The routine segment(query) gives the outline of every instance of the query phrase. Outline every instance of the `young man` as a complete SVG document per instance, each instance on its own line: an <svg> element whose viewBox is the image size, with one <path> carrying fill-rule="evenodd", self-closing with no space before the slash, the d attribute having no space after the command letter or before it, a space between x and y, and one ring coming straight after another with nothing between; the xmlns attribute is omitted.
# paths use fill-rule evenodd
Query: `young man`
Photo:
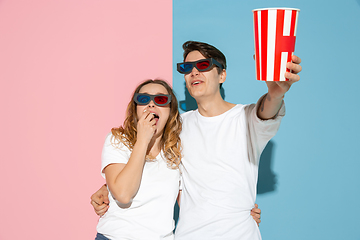
<svg viewBox="0 0 360 240"><path fill-rule="evenodd" d="M205 43L189 41L183 44L184 52L184 62L178 65L178 71L184 74L187 89L198 105L198 110L182 113L183 125L181 136L183 148L182 171L182 188L179 220L175 235L175 240L210 239L228 240L235 239L262 239L257 225L251 216L251 210L254 206L256 195L256 188L260 155L269 140L276 134L285 111L283 100L285 94L290 88L293 83L299 81L300 77L296 74L301 71L300 58L293 56L292 63L287 63L287 67L294 73L286 72L285 77L291 81L285 82L266 82L268 89L268 93L260 98L257 104L243 105L226 102L220 95L220 86L226 79L226 60L224 55L216 48ZM107 209L99 207L95 202L103 202L99 199L100 193L92 195L92 204L97 212L104 211Z"/></svg>

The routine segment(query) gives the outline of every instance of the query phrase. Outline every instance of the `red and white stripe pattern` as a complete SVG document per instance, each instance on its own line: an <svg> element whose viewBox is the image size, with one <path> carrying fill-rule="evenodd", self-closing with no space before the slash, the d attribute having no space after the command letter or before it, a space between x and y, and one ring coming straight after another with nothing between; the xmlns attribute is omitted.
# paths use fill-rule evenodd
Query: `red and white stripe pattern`
<svg viewBox="0 0 360 240"><path fill-rule="evenodd" d="M291 61L291 57L294 51L295 47L296 34L299 9L293 9L283 8L281 9L259 9L253 10L254 16L254 35L255 45L256 79L264 81L289 81L284 77L285 71L291 71L286 68L286 63Z"/></svg>

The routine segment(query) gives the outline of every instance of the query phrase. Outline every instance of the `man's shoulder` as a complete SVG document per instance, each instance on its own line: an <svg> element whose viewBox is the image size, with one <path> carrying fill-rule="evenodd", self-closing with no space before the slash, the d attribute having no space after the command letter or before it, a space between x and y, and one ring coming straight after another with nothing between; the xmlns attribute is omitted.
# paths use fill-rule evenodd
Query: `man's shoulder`
<svg viewBox="0 0 360 240"><path fill-rule="evenodd" d="M249 104L235 104L235 106L229 110L227 112L229 116L230 114L230 116L235 114L236 115L245 111L246 108L249 107Z"/></svg>

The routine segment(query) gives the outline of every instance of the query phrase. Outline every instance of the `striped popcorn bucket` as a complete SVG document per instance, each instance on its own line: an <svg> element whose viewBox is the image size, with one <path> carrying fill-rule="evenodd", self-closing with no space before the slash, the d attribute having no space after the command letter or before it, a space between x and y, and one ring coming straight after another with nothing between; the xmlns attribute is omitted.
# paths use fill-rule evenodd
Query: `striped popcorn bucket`
<svg viewBox="0 0 360 240"><path fill-rule="evenodd" d="M257 9L253 10L254 24L254 35L255 55L256 77L257 80L266 81L289 81L285 77L285 72L290 70L286 68L286 63L291 61L291 57L294 51L295 47L296 34L299 10L300 9L288 8L264 8L262 9Z"/></svg>

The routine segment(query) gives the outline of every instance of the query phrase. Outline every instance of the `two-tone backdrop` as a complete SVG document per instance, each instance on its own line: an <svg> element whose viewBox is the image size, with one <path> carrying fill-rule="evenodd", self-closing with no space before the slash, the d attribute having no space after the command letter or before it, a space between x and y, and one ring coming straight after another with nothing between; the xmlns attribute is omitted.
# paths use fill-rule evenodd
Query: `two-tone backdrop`
<svg viewBox="0 0 360 240"><path fill-rule="evenodd" d="M267 90L264 83L255 80L252 9L266 7L300 7L295 54L301 57L303 69L300 82L293 85L285 98L287 113L277 134L266 147L261 159L257 202L262 210L261 232L264 239L360 239L359 223L360 177L360 159L358 151L360 128L358 59L360 55L360 0L318 2L312 1L257 0L248 3L232 0L217 1L213 0L154 0L114 1L83 0L49 1L0 0L0 154L1 164L0 185L1 197L0 240L17 239L94 239L97 218L90 205L90 196L105 182L100 175L100 158L103 141L110 129L121 124L132 92L138 83L149 78L167 79L172 84L180 102L180 112L196 108L194 101L186 92L183 77L176 72L176 63L182 61L182 43L188 40L204 41L216 46L226 55L228 62L228 76L222 91L225 100L235 103L253 103Z"/></svg>

